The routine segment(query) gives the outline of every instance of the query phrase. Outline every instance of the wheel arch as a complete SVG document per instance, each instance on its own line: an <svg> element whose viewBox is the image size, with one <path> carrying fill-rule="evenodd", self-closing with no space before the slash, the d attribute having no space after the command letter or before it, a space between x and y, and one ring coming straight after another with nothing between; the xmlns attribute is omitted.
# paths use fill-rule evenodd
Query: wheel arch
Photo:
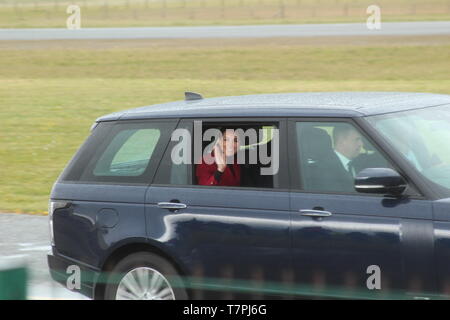
<svg viewBox="0 0 450 320"><path fill-rule="evenodd" d="M182 278L189 276L187 269L181 262L172 255L159 243L155 241L150 241L147 239L135 238L122 241L114 246L106 256L101 266L101 272L103 276L98 277L102 279L105 273L109 272L119 261L132 254L139 252L148 252L156 254L167 260L175 268ZM102 300L104 295L105 286L102 280L95 282L93 298L96 300ZM188 295L190 295L190 289L187 287Z"/></svg>

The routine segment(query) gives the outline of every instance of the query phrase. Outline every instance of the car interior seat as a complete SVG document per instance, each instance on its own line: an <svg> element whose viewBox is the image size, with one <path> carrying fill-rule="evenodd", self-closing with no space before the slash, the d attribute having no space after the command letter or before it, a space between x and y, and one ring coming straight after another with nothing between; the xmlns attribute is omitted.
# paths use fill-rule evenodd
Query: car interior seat
<svg viewBox="0 0 450 320"><path fill-rule="evenodd" d="M297 132L297 139L300 145L299 152L300 152L299 157L301 161L301 177L303 188L309 190L326 190L327 188L324 181L321 177L322 177L328 161L333 158L333 149L331 137L324 129L317 128L313 126L306 125Z"/></svg>

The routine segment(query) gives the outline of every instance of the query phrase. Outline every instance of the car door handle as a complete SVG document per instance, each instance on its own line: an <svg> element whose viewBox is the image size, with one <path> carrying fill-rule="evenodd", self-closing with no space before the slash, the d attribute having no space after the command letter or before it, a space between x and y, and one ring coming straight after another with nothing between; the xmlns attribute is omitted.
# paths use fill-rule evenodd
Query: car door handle
<svg viewBox="0 0 450 320"><path fill-rule="evenodd" d="M173 210L183 209L187 207L187 205L182 203L172 202L160 202L157 204L158 208Z"/></svg>
<svg viewBox="0 0 450 320"><path fill-rule="evenodd" d="M320 210L302 209L304 210L300 210L300 212L302 216L317 217L328 217L332 215L332 213L328 211Z"/></svg>

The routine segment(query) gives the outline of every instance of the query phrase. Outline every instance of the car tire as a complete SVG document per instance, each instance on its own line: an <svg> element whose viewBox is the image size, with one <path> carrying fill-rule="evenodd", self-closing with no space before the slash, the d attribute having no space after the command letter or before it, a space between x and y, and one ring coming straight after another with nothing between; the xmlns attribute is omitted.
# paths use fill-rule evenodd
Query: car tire
<svg viewBox="0 0 450 320"><path fill-rule="evenodd" d="M130 255L118 262L107 277L104 298L107 300L172 300L184 300L188 299L188 295L181 277L171 263L162 257L156 254L148 252L139 252Z"/></svg>

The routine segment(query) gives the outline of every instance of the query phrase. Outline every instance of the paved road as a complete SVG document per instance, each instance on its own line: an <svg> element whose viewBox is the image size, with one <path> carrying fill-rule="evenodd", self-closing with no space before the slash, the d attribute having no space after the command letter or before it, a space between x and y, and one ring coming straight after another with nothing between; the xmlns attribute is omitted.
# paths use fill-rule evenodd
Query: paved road
<svg viewBox="0 0 450 320"><path fill-rule="evenodd" d="M51 40L74 39L171 39L182 38L186 39L205 38L257 38L280 37L357 36L371 36L375 35L382 36L431 35L450 35L450 21L439 21L435 22L383 22L380 30L369 30L364 23L330 24L281 25L222 26L178 27L153 27L131 28L83 28L79 30L55 29L0 29L0 40Z"/></svg>
<svg viewBox="0 0 450 320"><path fill-rule="evenodd" d="M48 225L48 219L44 216L9 214L0 213L0 262L4 261L19 260L25 261L28 267L30 278L28 289L28 299L87 299L83 296L68 290L51 280L48 269L46 257L48 252L50 251Z"/></svg>

